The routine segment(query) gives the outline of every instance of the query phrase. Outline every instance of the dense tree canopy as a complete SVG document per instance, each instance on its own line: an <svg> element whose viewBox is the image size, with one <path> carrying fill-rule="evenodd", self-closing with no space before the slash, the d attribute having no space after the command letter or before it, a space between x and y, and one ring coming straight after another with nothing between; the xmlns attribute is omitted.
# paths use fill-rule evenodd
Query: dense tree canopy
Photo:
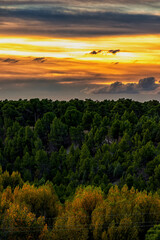
<svg viewBox="0 0 160 240"><path fill-rule="evenodd" d="M73 99L69 101L57 101L32 99L30 100L8 101L0 101L0 199L1 203L0 207L1 215L0 219L2 239L21 239L24 231L29 228L30 235L24 234L24 239L65 239L86 239L144 239L147 231L146 239L154 239L151 233L159 234L159 227L154 225L159 224L160 218L159 214L160 174L160 104L157 100L142 103L133 101L129 99L120 99L116 101L107 100L100 102L89 99L83 100Z"/></svg>

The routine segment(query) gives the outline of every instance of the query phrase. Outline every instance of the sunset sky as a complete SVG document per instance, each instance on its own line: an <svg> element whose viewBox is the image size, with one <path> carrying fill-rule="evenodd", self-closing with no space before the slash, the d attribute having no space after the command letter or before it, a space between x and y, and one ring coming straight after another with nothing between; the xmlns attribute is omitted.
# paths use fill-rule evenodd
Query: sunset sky
<svg viewBox="0 0 160 240"><path fill-rule="evenodd" d="M76 98L84 99L89 98L100 100L107 99L116 99L124 97L142 101L152 99L160 100L160 1L156 0L102 0L100 1L92 0L0 0L0 89L1 99L7 99L32 98L36 97L56 100Z"/></svg>

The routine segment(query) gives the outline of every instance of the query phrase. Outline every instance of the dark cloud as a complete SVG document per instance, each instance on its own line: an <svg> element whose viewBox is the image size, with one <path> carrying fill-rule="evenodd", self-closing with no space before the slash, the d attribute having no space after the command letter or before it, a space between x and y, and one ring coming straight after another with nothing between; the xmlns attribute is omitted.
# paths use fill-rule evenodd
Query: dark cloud
<svg viewBox="0 0 160 240"><path fill-rule="evenodd" d="M116 49L118 50L109 50L108 53L112 53L114 55L118 53L119 51L120 53L120 49Z"/></svg>
<svg viewBox="0 0 160 240"><path fill-rule="evenodd" d="M91 85L92 84L86 84L85 80L83 84L67 84L68 80L72 80L70 79L63 79L63 83L62 81L57 81L54 79L47 79L43 78L39 79L33 78L26 78L21 80L16 78L8 79L9 80L0 78L0 87L1 99L20 99L18 98L26 99L38 97L39 98L47 98L57 100L57 99L62 100L68 100L74 98L85 99L86 97L85 91L86 92L88 92ZM114 94L115 93L113 90L113 94L111 94L107 96L106 95L106 91L104 91L105 94L91 94L95 92L91 91L90 90L91 95L90 96L88 96L95 100L114 99L118 99L120 95L122 97L126 97L130 98L131 95L133 99L137 100L137 98L141 101L145 101L151 99L156 98L160 99L159 95L151 94L148 90L147 94L134 94L138 92L129 92L133 95L125 94L124 95L124 91L118 92L122 95ZM114 85L116 89L123 87L123 83L118 83ZM82 90L82 89L86 88L86 91ZM96 87L97 86L93 85L92 86L96 88ZM66 80L66 85L65 83Z"/></svg>
<svg viewBox="0 0 160 240"><path fill-rule="evenodd" d="M43 98L47 98L57 100L57 99L61 100L65 99L68 100L72 98L77 98L75 97L81 98L82 94L80 93L79 86L77 86L70 84L61 84L53 79L48 80L44 79L33 79L35 78L29 79L17 80L16 78L14 79L10 79L12 80L0 79L0 89L1 99L17 99L21 98L24 99L28 99L37 97L41 99Z"/></svg>
<svg viewBox="0 0 160 240"><path fill-rule="evenodd" d="M15 63L19 62L19 60L8 58L2 61L4 62L11 63Z"/></svg>
<svg viewBox="0 0 160 240"><path fill-rule="evenodd" d="M155 78L153 77L149 77L151 78L146 78L139 80L139 82L138 87L143 90L148 91L156 89L156 88L160 85L155 83Z"/></svg>
<svg viewBox="0 0 160 240"><path fill-rule="evenodd" d="M20 90L24 92L27 90L34 89L36 91L49 91L49 92L54 90L55 89L60 85L59 82L54 79L46 80L48 79L39 79L31 78L29 79L27 78L20 80L12 78L13 79L8 80L4 79L6 80L1 79L0 82L0 89L4 91L9 90L15 91L16 90Z"/></svg>
<svg viewBox="0 0 160 240"><path fill-rule="evenodd" d="M44 57L41 57L33 59L33 61L37 62L42 63L46 61Z"/></svg>
<svg viewBox="0 0 160 240"><path fill-rule="evenodd" d="M120 53L120 49L115 49L117 50L107 50L109 51L100 50L96 51L96 50L91 51L89 54L94 55L96 55L102 52L111 53L114 55L116 55L119 51Z"/></svg>
<svg viewBox="0 0 160 240"><path fill-rule="evenodd" d="M71 99L73 94L76 98L75 94L79 94L79 98L82 95L80 91L87 84L91 81L91 77L86 77L86 79L79 77L74 78L75 82L76 83L72 83L73 79L69 78L65 78L58 80L51 78L52 79L40 78L27 78L19 79L11 77L13 78L11 79L5 79L1 78L0 81L0 90L1 96L4 95L7 99L12 97L13 96L17 98L24 98L24 96L28 96L27 98L29 97L31 92L33 97L35 92L37 95L40 99L43 96L51 98L56 96L56 99L65 98L68 96L70 100Z"/></svg>
<svg viewBox="0 0 160 240"><path fill-rule="evenodd" d="M1 4L10 4L14 5L21 4L39 4L37 3L44 4L66 4L64 3L72 4L98 4L99 2L97 3L97 0L58 0L60 1L56 0L14 0L14 3L13 0L1 0ZM116 4L114 3L121 4L129 4L134 5L134 4L138 5L143 4L156 4L159 2L156 0L145 0L145 3L144 0L137 0L133 1L129 0L108 0L107 3L111 3ZM104 4L106 4L106 0L102 0L100 1Z"/></svg>
<svg viewBox="0 0 160 240"><path fill-rule="evenodd" d="M89 53L92 55L96 55L102 52L102 50L97 50L99 51L93 50L93 51Z"/></svg>
<svg viewBox="0 0 160 240"><path fill-rule="evenodd" d="M86 94L87 93L100 94L121 94L123 93L128 94L132 94L152 91L159 88L160 86L160 84L157 84L155 78L153 77L148 77L150 78L146 78L139 80L140 81L136 84L137 83L132 83L124 84L121 82L115 82L109 85L101 87L99 87L92 89L85 89Z"/></svg>
<svg viewBox="0 0 160 240"><path fill-rule="evenodd" d="M87 8L82 10L80 8L70 9L64 7L57 7L56 5L52 5L52 7L47 6L44 8L40 7L30 8L26 6L26 8L0 8L0 18L1 24L0 29L1 33L16 34L37 34L49 35L82 36L86 36L117 35L130 34L159 33L160 19L160 15L142 14L124 13L115 11L115 12L108 11L104 9L103 11L93 9L93 10L87 11ZM8 22L16 23L18 27L14 27L3 24L7 21Z"/></svg>
<svg viewBox="0 0 160 240"><path fill-rule="evenodd" d="M129 93L138 93L137 88L136 90L136 85L134 83L130 83L126 84L126 85L121 82L116 82L114 83L104 87L101 87L90 90L90 93L99 94L107 94L105 93L112 94Z"/></svg>

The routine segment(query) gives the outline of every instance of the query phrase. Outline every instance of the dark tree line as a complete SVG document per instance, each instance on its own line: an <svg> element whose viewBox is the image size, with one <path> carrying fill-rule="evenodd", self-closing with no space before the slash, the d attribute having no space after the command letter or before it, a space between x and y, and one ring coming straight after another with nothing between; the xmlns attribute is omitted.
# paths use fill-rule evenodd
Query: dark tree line
<svg viewBox="0 0 160 240"><path fill-rule="evenodd" d="M112 185L117 184L121 187L126 183L129 188L134 187L139 190L156 191L160 186L160 117L160 103L157 101L151 101L143 103L133 101L129 99L121 99L117 101L111 101L107 100L100 102L88 99L84 101L76 99L68 101L57 101L32 99L30 100L9 101L5 100L0 102L0 161L3 171L7 170L10 174L13 171L19 171L24 181L28 181L37 185L41 185L49 180L53 183L55 190L62 201L71 196L79 185L89 185L100 186L106 194Z"/></svg>

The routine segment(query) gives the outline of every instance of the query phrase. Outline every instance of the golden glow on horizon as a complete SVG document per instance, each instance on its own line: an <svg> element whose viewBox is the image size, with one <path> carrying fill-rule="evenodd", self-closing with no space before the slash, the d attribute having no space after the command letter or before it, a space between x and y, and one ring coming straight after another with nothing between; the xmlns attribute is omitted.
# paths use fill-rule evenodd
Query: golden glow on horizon
<svg viewBox="0 0 160 240"><path fill-rule="evenodd" d="M1 76L6 77L6 78L15 75L16 79L21 77L26 73L30 77L34 76L39 77L51 78L54 77L60 79L60 84L74 84L73 80L63 81L63 77L66 76L69 78L77 77L77 75L84 77L90 76L88 72L92 72L94 74L100 74L104 75L104 80L94 80L94 76L90 83L99 84L108 84L114 81L135 82L135 76L139 75L138 79L144 76L146 72L152 76L157 76L160 63L160 35L147 35L145 36L130 36L112 37L114 36L85 39L64 39L41 37L19 37L15 36L11 37L4 36L0 36L0 58L15 58L20 61L15 64L1 61L1 64L3 64ZM47 58L44 63L40 65L40 63L32 60L35 58L40 58L42 57ZM115 54L109 53L109 50L121 50ZM89 54L93 51L98 51L101 50L98 54ZM122 77L128 75L129 76L124 78ZM108 79L105 83L105 78Z"/></svg>
<svg viewBox="0 0 160 240"><path fill-rule="evenodd" d="M0 37L0 54L3 55L26 56L45 57L68 58L74 58L80 60L88 61L107 62L117 61L118 62L126 62L139 61L142 63L149 63L153 61L160 63L160 40L159 42L160 37L159 35L155 36L149 36L137 36L111 37L97 38L86 40L88 39L81 39L77 40L73 39L64 39L42 38L38 39L37 37L30 38L32 37L25 38L27 37L5 37L7 36ZM120 51L116 54L107 53L107 51L112 49L120 49ZM93 55L89 54L92 50L104 50L101 53Z"/></svg>
<svg viewBox="0 0 160 240"><path fill-rule="evenodd" d="M42 38L40 42L40 40L36 38L32 38L20 37L19 38L15 37L8 37L10 38L3 37L5 38L0 38L0 44L19 44L31 46L49 47L70 48L74 49L88 47L90 46L89 42L87 45L87 43L73 40L63 39L54 39Z"/></svg>

